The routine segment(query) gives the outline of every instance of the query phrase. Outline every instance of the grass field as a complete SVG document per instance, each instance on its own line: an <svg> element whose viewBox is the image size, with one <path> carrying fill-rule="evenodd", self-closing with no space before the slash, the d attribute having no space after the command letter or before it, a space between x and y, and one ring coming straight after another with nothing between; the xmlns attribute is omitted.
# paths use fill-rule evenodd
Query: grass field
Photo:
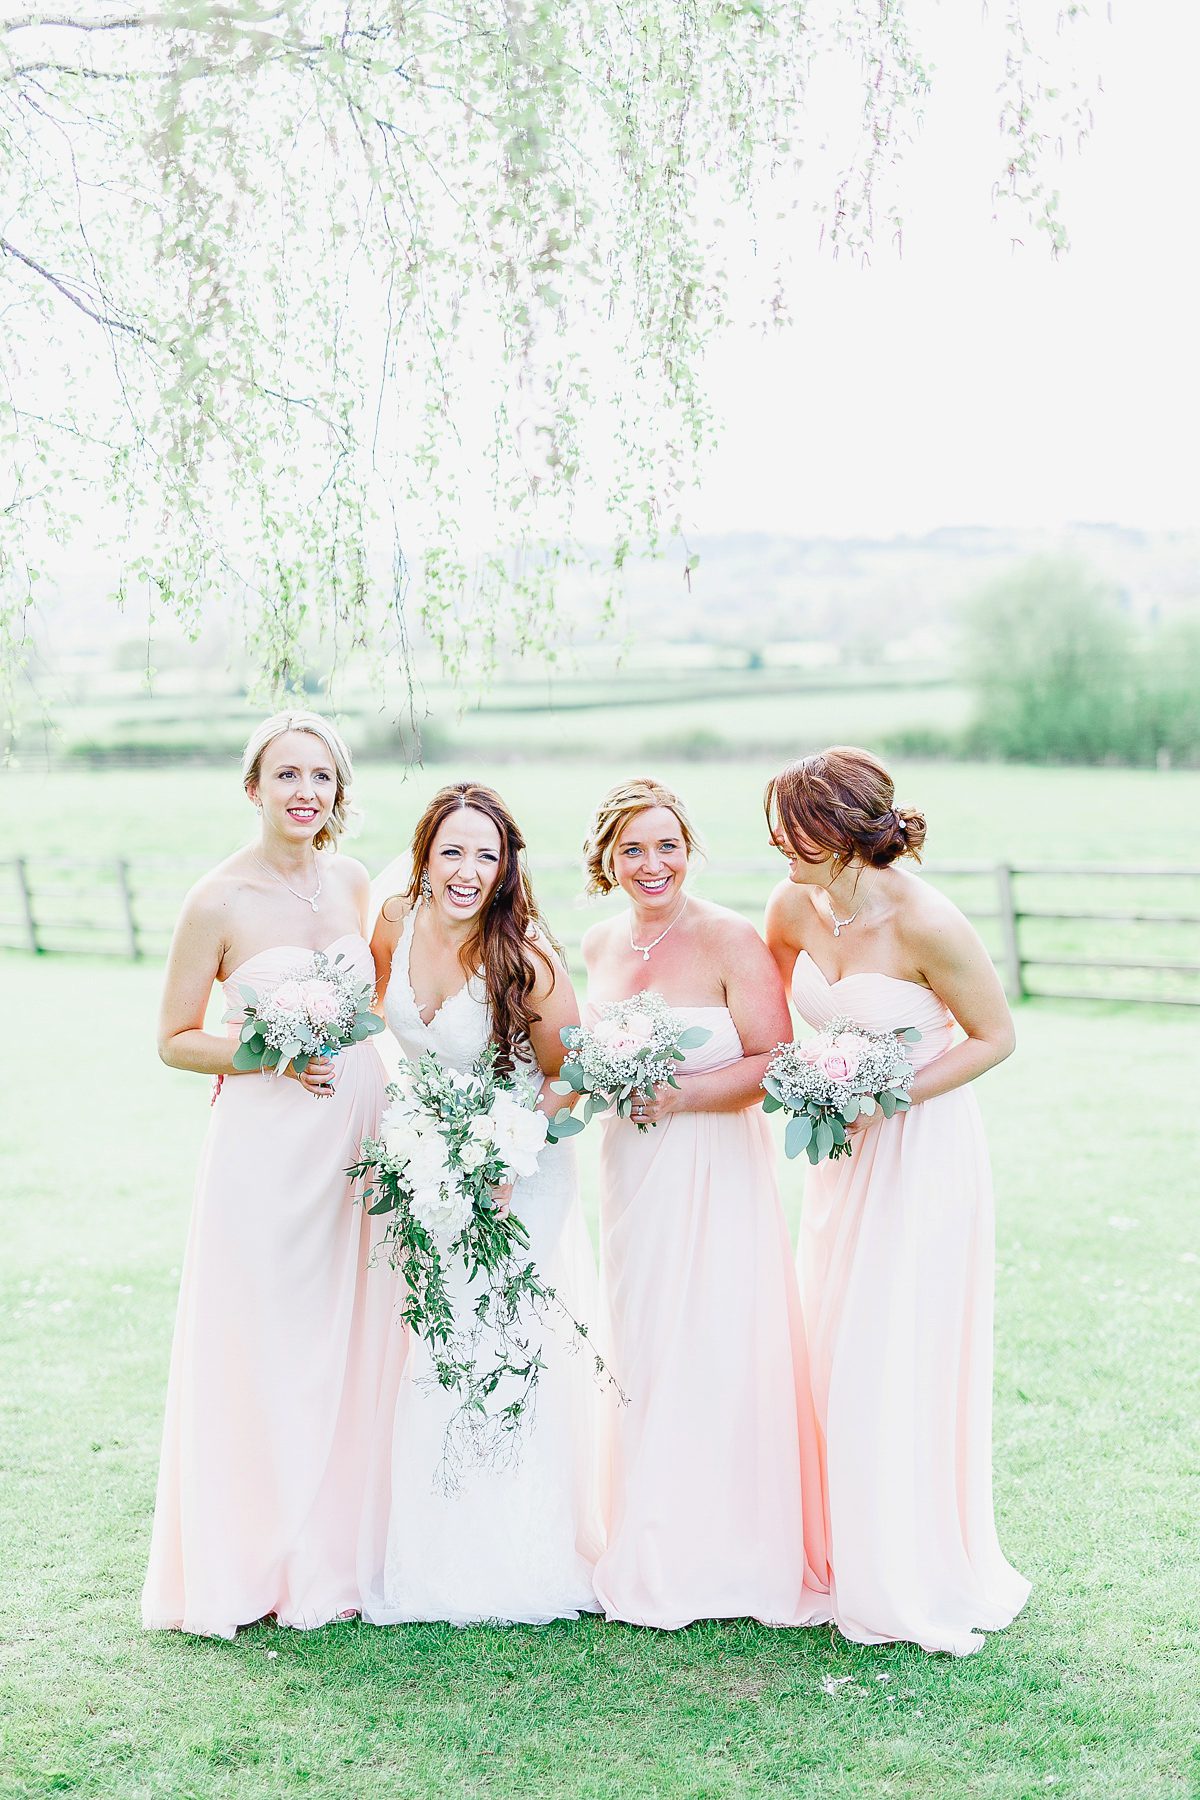
<svg viewBox="0 0 1200 1800"><path fill-rule="evenodd" d="M601 1800L746 1800L778 1796L1117 1796L1200 1795L1200 1545L1197 1541L1197 1303L1200 1298L1200 1128L1192 1101L1200 1036L1194 1018L1150 1010L1024 1008L1020 1055L980 1085L998 1185L997 1500L1002 1542L1035 1591L1018 1624L965 1663L901 1648L855 1649L827 1631L770 1632L741 1622L700 1626L673 1636L585 1622L537 1631L339 1626L308 1636L258 1626L228 1645L141 1634L136 1607L148 1540L171 1322L195 1157L206 1122L206 1084L158 1065L151 1044L158 969L11 956L3 961L10 1018L22 1021L4 1107L0 1359L3 1416L0 1794L254 1799L297 1794L396 1800L472 1795ZM799 1177L789 1166L787 1200L794 1220ZM1106 1102L1120 1058L1119 1104Z"/></svg>
<svg viewBox="0 0 1200 1800"><path fill-rule="evenodd" d="M1018 1055L979 1085L997 1176L996 1483L1001 1542L1035 1587L1019 1622L965 1663L900 1647L860 1650L827 1631L771 1632L737 1621L666 1635L586 1622L538 1631L339 1626L308 1636L257 1626L229 1645L142 1634L137 1603L148 1542L170 1334L192 1177L208 1111L205 1083L159 1065L152 1046L160 967L3 955L11 1047L0 1137L0 1795L249 1800L306 1794L361 1800L550 1796L555 1800L857 1800L857 1796L1115 1799L1200 1795L1200 1407L1200 1119L1195 1104L1200 1018L1166 1009L1032 1004L1020 1010ZM935 855L1194 861L1200 775L932 766L900 771L901 793L927 805ZM10 844L29 853L171 850L211 861L241 839L247 823L235 777L190 769L5 778ZM542 853L569 854L614 764L488 768ZM757 801L765 766L662 768L691 797L716 855L757 855L764 846ZM409 778L375 764L363 770L364 858L375 869L399 844L442 767ZM595 1140L580 1139L584 1197L595 1218ZM785 1166L785 1202L794 1229L801 1174Z"/></svg>

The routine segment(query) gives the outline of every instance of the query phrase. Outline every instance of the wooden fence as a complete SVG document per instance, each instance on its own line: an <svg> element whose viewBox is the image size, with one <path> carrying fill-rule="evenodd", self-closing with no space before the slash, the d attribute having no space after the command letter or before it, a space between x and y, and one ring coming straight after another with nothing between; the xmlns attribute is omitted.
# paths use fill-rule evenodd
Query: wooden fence
<svg viewBox="0 0 1200 1800"><path fill-rule="evenodd" d="M1013 1000L1035 995L1200 1006L1200 868L1144 865L961 862L931 861L921 872L954 898L981 931ZM61 952L137 959L164 955L180 901L204 865L177 858L137 857L87 860L63 857L27 857L0 861L0 947L42 954ZM698 891L760 921L765 898L784 868L780 861L760 859L712 860L697 877ZM581 912L579 865L567 857L531 859L548 917L568 948L576 947L589 917Z"/></svg>

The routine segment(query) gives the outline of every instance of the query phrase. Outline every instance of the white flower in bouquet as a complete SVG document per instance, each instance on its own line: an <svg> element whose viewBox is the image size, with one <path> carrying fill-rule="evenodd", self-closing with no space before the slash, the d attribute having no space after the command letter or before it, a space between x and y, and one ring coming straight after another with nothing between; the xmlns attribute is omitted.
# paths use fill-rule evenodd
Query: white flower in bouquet
<svg viewBox="0 0 1200 1800"><path fill-rule="evenodd" d="M449 1246L460 1236L471 1215L473 1203L470 1193L453 1181L443 1180L435 1184L414 1187L410 1205L413 1217L440 1245Z"/></svg>
<svg viewBox="0 0 1200 1800"><path fill-rule="evenodd" d="M486 1147L491 1147L495 1140L495 1121L490 1113L483 1113L475 1116L470 1122L468 1129L468 1138Z"/></svg>
<svg viewBox="0 0 1200 1800"><path fill-rule="evenodd" d="M493 1098L490 1114L492 1143L510 1176L527 1177L536 1173L539 1153L546 1144L548 1124L545 1115L526 1106L499 1090Z"/></svg>

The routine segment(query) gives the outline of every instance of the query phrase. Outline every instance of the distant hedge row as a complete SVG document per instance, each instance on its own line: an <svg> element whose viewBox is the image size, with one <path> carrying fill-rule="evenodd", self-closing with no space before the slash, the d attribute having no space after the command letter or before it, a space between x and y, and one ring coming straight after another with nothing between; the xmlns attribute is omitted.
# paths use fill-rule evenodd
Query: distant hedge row
<svg viewBox="0 0 1200 1800"><path fill-rule="evenodd" d="M1122 609L1114 593L1081 565L1037 558L973 598L963 612L962 673L976 695L975 715L959 738L935 744L936 733L914 731L890 746L900 753L951 753L1038 762L1200 766L1200 609L1153 627L1141 627Z"/></svg>

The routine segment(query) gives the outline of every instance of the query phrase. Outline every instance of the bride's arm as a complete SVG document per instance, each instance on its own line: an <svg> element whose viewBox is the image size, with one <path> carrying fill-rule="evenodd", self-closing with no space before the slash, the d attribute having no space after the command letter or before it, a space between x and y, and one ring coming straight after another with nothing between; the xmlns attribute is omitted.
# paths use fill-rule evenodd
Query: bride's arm
<svg viewBox="0 0 1200 1800"><path fill-rule="evenodd" d="M715 919L710 926L714 938L710 953L724 975L725 999L743 1046L743 1059L718 1070L679 1077L679 1089L660 1085L653 1105L646 1105L645 1121L661 1119L673 1112L739 1112L756 1104L762 1099L761 1083L772 1054L778 1043L792 1041L792 1025L781 978L772 955L750 922L731 916Z"/></svg>
<svg viewBox="0 0 1200 1800"><path fill-rule="evenodd" d="M539 935L536 941L543 954L531 957L536 979L530 1002L541 1017L530 1029L530 1041L538 1066L545 1078L537 1108L552 1118L564 1106L573 1107L581 1096L577 1094L561 1096L552 1091L549 1085L558 1075L568 1054L560 1035L562 1030L580 1023L578 1002L569 976L548 941Z"/></svg>

